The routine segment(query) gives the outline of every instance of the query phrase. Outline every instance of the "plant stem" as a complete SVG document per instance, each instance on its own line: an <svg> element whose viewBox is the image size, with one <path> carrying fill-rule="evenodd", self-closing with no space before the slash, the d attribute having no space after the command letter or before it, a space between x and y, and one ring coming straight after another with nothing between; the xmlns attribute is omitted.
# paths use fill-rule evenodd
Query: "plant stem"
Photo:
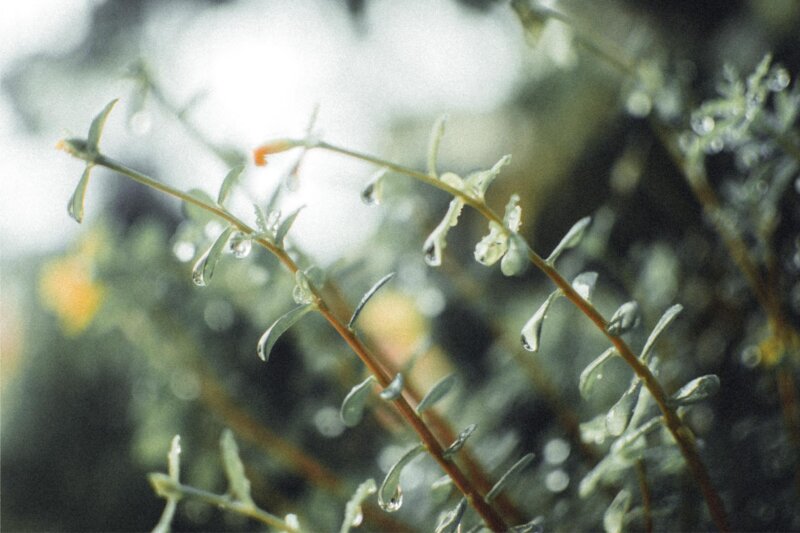
<svg viewBox="0 0 800 533"><path fill-rule="evenodd" d="M461 471L457 465L444 457L444 449L425 422L420 418L406 398L401 395L394 403L401 415L418 435L430 454L448 475L489 528L495 531L505 531L508 527L504 520L492 506L485 502L481 493ZM210 212L245 233L252 234L255 230L223 208L205 201L153 179L99 153L94 159L93 164L105 167L128 177L137 182ZM316 306L318 311L340 335L359 357L382 386L387 387L393 378L361 342L329 308L319 292L319 288L314 287L313 291ZM300 269L284 249L265 239L254 239L259 244L275 255L290 272L294 273Z"/></svg>
<svg viewBox="0 0 800 533"><path fill-rule="evenodd" d="M728 531L727 519L721 499L713 487L708 473L697 451L691 431L683 423L672 408L668 404L668 396L650 370L632 351L623 339L606 332L607 322L594 306L579 295L554 267L549 264L526 244L529 261L547 276L580 311L590 319L615 347L620 355L633 370L652 395L664 417L666 425L673 436L685 460L703 495L712 518L718 528L722 531ZM407 175L452 195L474 208L489 221L504 227L503 220L483 202L424 173L372 156L322 142L313 142L309 147L316 147L339 153L384 167L399 173ZM307 145L302 141L293 141L300 145Z"/></svg>

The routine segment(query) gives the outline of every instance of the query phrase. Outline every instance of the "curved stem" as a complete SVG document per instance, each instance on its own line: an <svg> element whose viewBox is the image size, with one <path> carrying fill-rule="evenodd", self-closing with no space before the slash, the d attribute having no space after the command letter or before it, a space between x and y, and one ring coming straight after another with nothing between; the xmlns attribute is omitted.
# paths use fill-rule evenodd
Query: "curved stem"
<svg viewBox="0 0 800 533"><path fill-rule="evenodd" d="M683 423L676 413L668 404L668 396L650 370L632 351L625 341L606 332L607 322L594 306L579 295L557 270L528 246L527 254L529 261L547 276L580 311L590 319L615 347L620 355L633 370L654 398L664 417L666 425L673 436L685 460L703 495L712 518L721 531L728 531L727 519L721 499L713 487L710 477L697 451L692 433ZM407 175L461 199L464 203L474 208L487 219L504 227L502 219L483 202L424 173L369 155L321 142L314 142L309 145L339 153L388 168L394 171ZM304 145L304 141L293 141L300 145Z"/></svg>
<svg viewBox="0 0 800 533"><path fill-rule="evenodd" d="M420 418L406 398L402 395L393 402L401 415L418 435L428 452L451 478L470 504L493 531L505 531L508 527L504 520L496 510L484 500L483 495L455 464L444 457L444 449L425 422ZM142 184L210 212L245 233L254 233L254 229L221 207L204 201L177 189L153 179L99 153L94 159L93 164L103 166L126 176ZM357 355L382 386L388 386L393 377L367 349L355 335L330 309L320 294L319 288L314 287L313 292L317 310L339 334ZM284 266L293 273L300 269L284 249L265 239L254 239L259 244L275 255Z"/></svg>

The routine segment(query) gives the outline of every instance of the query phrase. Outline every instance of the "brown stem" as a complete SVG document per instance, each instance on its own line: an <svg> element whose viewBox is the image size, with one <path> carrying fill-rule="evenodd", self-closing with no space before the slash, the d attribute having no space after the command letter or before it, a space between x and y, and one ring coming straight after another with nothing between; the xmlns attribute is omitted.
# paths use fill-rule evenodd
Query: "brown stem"
<svg viewBox="0 0 800 533"><path fill-rule="evenodd" d="M645 463L643 459L639 459L636 463L636 469L642 498L645 533L653 533L653 522L652 511L651 494L647 480L646 467Z"/></svg>

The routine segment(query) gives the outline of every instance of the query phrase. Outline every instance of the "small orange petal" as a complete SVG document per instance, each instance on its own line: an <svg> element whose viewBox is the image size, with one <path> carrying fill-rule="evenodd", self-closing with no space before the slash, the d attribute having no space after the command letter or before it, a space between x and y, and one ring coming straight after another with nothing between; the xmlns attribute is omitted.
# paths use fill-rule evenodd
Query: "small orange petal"
<svg viewBox="0 0 800 533"><path fill-rule="evenodd" d="M257 166L265 166L267 162L267 155L273 154L285 151L295 147L297 145L289 140L281 139L265 144L254 149L253 154L254 161Z"/></svg>

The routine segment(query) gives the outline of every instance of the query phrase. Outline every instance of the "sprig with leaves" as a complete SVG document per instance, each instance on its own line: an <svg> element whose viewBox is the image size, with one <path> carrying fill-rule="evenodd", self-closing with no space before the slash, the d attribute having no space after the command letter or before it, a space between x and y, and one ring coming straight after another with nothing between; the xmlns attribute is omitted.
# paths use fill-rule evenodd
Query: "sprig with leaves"
<svg viewBox="0 0 800 533"><path fill-rule="evenodd" d="M676 411L677 401L668 395L654 374L649 354L657 337L680 310L680 305L669 309L651 335L641 354L637 356L620 335L635 323L635 306L629 304L610 320L606 320L590 301L598 275L592 272L582 273L570 284L554 266L561 254L579 243L590 222L587 218L578 221L546 259L535 252L518 232L521 213L518 195L511 195L502 218L486 204L484 197L486 190L510 159L507 155L489 169L474 173L464 178L448 171L440 175L436 168L439 140L444 131L440 120L433 128L428 157L428 171L424 172L370 155L334 145L318 139L279 139L255 148L254 155L257 164L266 164L267 157L297 147L326 150L377 165L394 173L407 176L447 193L453 198L442 221L432 232L423 245L424 260L431 266L439 266L449 230L456 225L464 205L468 205L478 212L489 222L489 232L476 246L475 259L488 267L500 260L503 273L509 277L522 272L530 262L555 284L556 289L522 327L522 344L528 351L537 352L542 328L550 305L557 297L566 297L595 325L614 347L605 357L617 353L634 371L632 384L609 415L609 433L618 437L627 429L642 388L646 388L661 412L661 419L674 439L703 495L713 520L721 530L728 530L727 519L722 502L713 486L706 468L697 450L693 435ZM367 186L369 195L380 189L372 179Z"/></svg>

